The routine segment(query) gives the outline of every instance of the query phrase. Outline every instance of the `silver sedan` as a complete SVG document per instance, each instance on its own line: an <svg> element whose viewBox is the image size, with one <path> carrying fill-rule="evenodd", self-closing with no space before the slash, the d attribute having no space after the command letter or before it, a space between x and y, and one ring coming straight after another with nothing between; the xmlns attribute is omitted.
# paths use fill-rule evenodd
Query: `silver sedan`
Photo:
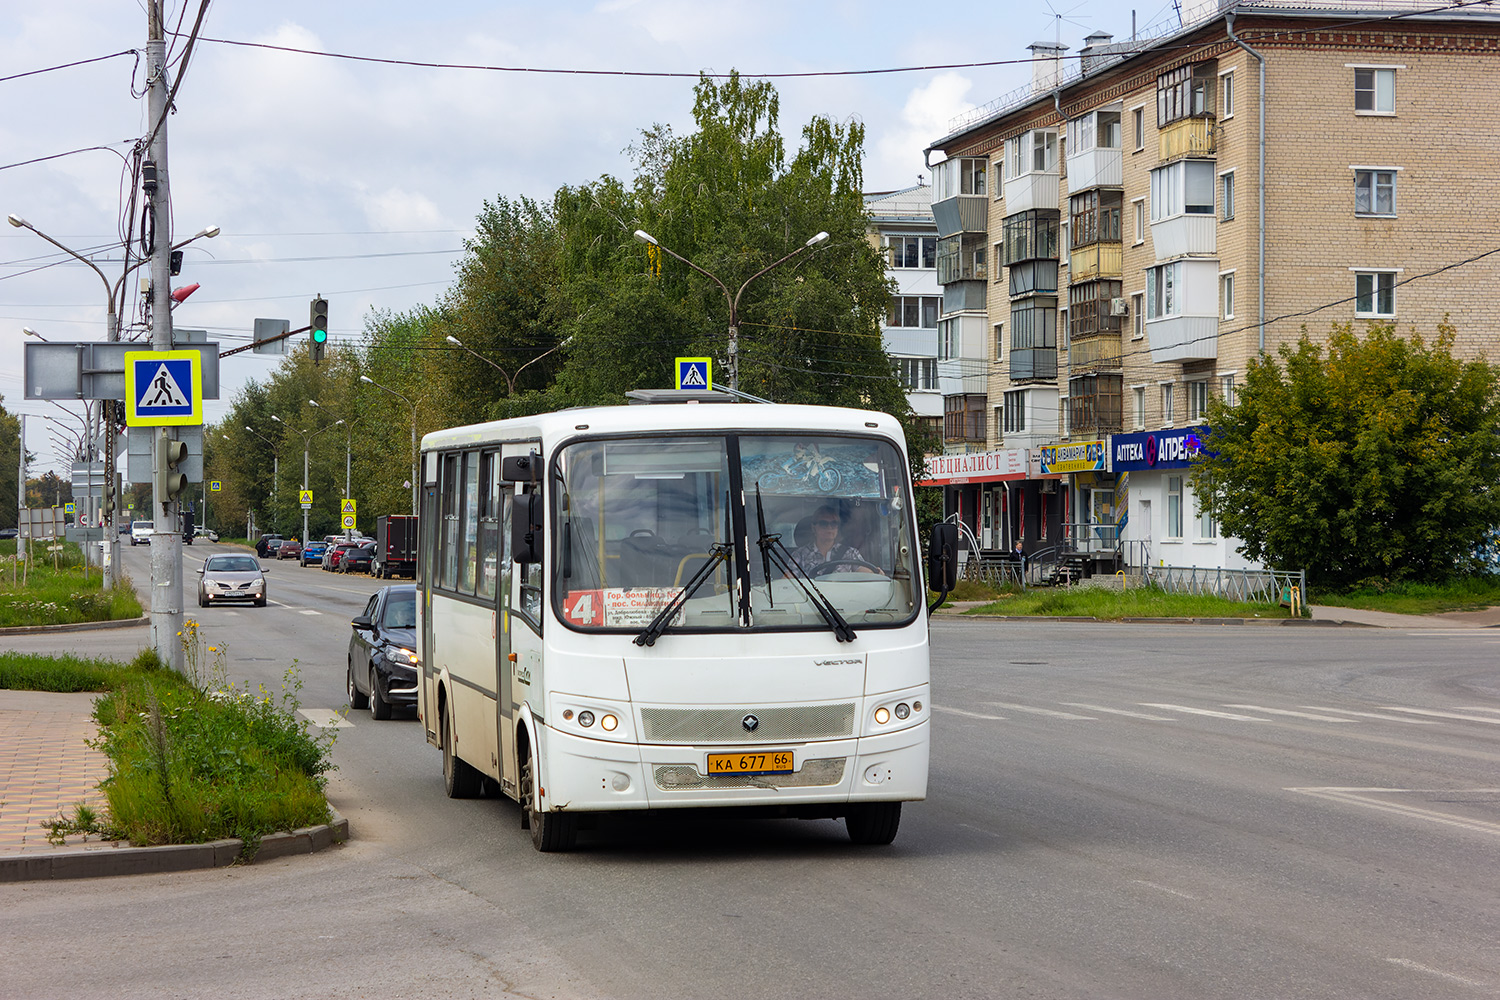
<svg viewBox="0 0 1500 1000"><path fill-rule="evenodd" d="M267 602L266 582L256 556L232 554L211 556L204 562L198 589L198 602L200 607L206 607L215 602L230 601L252 601L256 606L265 607Z"/></svg>

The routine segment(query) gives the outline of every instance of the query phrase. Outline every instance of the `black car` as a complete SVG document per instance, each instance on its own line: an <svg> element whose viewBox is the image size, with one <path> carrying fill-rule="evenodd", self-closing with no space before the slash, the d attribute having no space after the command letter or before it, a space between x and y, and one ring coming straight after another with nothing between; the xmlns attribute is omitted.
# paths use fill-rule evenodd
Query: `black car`
<svg viewBox="0 0 1500 1000"><path fill-rule="evenodd" d="M368 707L374 719L389 719L393 706L416 707L418 659L415 631L416 587L412 584L385 586L372 596L362 614L351 620L352 632L348 653L347 691L351 708L358 709Z"/></svg>
<svg viewBox="0 0 1500 1000"><path fill-rule="evenodd" d="M375 542L369 541L349 550L340 558L339 567L340 571L345 573L360 572L370 572L375 549Z"/></svg>

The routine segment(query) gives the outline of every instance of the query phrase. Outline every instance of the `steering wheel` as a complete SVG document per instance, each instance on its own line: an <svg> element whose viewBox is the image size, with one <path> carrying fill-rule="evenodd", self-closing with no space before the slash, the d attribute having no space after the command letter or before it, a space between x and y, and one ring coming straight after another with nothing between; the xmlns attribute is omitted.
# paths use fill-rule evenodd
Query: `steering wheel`
<svg viewBox="0 0 1500 1000"><path fill-rule="evenodd" d="M836 572L848 572L843 567L854 566L868 567L876 577L888 579L885 570L881 567L861 559L849 557L844 557L831 560L816 567L808 572L809 577L816 578Z"/></svg>

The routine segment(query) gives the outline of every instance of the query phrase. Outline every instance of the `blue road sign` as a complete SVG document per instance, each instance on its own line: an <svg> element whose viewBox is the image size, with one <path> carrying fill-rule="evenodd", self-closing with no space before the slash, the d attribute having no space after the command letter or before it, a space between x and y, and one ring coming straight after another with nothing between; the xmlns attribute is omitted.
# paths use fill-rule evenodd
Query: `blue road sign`
<svg viewBox="0 0 1500 1000"><path fill-rule="evenodd" d="M182 351L138 351L125 353L127 424L131 426L160 426L197 425L203 422L201 352L186 350Z"/></svg>
<svg viewBox="0 0 1500 1000"><path fill-rule="evenodd" d="M712 363L710 358L694 358L680 357L676 359L676 389L712 390Z"/></svg>

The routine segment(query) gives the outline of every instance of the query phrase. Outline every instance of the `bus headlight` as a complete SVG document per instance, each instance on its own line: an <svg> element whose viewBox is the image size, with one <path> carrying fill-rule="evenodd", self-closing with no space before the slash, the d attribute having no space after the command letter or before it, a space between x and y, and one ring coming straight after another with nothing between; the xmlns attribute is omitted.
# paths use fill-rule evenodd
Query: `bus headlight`
<svg viewBox="0 0 1500 1000"><path fill-rule="evenodd" d="M595 720L594 714L589 711L585 710L578 713L577 720L579 725L584 728L588 728L592 726Z"/></svg>
<svg viewBox="0 0 1500 1000"><path fill-rule="evenodd" d="M600 721L601 728L606 731L612 732L618 727L618 718L612 714L605 714Z"/></svg>
<svg viewBox="0 0 1500 1000"><path fill-rule="evenodd" d="M875 711L874 718L877 724L884 725L888 723L890 718L890 712L886 707L882 706Z"/></svg>

